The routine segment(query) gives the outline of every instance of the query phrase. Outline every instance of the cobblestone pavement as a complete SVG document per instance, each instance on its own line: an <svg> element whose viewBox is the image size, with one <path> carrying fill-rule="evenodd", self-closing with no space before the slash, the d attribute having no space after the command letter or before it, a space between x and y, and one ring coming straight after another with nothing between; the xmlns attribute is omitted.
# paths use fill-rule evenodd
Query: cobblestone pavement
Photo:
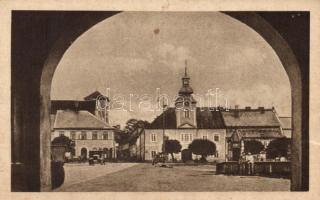
<svg viewBox="0 0 320 200"><path fill-rule="evenodd" d="M289 191L290 187L290 180L288 179L251 176L244 177L238 176L215 175L214 166L173 166L173 168L169 168L155 167L147 163L142 164L124 164L119 166L123 167L122 170L116 170L112 173L108 173L105 175L94 178L87 181L62 187L57 191L65 191L74 192L79 191L83 192L88 191L123 191L140 192L163 191L183 191L187 192L204 191L210 192L211 191Z"/></svg>
<svg viewBox="0 0 320 200"><path fill-rule="evenodd" d="M104 165L96 164L92 166L91 167L88 163L74 164L68 164L68 163L64 165L65 175L65 179L64 184L59 188L55 190L57 191L64 190L64 189L69 187L74 184L77 184L83 182L103 176L107 175L107 174L116 172L136 165L136 163L107 163Z"/></svg>

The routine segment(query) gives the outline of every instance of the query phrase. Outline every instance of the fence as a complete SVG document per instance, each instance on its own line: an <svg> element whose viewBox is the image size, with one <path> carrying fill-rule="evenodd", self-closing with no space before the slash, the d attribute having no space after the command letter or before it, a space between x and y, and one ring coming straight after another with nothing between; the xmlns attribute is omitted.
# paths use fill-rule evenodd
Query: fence
<svg viewBox="0 0 320 200"><path fill-rule="evenodd" d="M257 175L278 176L282 176L286 177L290 176L291 172L291 166L290 162L267 161L254 162L251 166L249 163L245 162L240 163L235 161L231 161L229 162L218 163L216 167L216 173L219 174L240 175Z"/></svg>

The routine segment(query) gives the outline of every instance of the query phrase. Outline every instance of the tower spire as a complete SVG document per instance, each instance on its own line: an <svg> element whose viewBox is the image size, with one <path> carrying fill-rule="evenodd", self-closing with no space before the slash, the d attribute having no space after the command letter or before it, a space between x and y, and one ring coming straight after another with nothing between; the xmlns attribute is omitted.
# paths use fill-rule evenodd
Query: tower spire
<svg viewBox="0 0 320 200"><path fill-rule="evenodd" d="M185 76L187 76L187 60L185 60Z"/></svg>

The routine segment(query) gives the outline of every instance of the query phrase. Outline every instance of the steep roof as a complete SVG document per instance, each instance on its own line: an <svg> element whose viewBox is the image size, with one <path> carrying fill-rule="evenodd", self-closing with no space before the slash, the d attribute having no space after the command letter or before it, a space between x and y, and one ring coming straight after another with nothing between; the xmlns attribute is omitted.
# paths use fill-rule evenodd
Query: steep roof
<svg viewBox="0 0 320 200"><path fill-rule="evenodd" d="M206 108L197 108L197 114L196 112L197 118L197 127L200 129L221 129L225 128L225 126L220 111L216 111L212 109Z"/></svg>
<svg viewBox="0 0 320 200"><path fill-rule="evenodd" d="M94 115L87 111L79 110L81 111L63 110L58 110L56 116L54 124L54 129L113 129L111 126L95 117Z"/></svg>
<svg viewBox="0 0 320 200"><path fill-rule="evenodd" d="M291 122L291 117L279 117L279 118L281 125L282 128L287 130L291 130L292 129L291 125L292 127Z"/></svg>
<svg viewBox="0 0 320 200"><path fill-rule="evenodd" d="M244 129L237 129L236 133L242 138L281 138L285 135L282 135L280 128L258 128L260 129L254 128L246 128ZM226 137L232 137L235 132L233 131L227 131L227 133Z"/></svg>
<svg viewBox="0 0 320 200"><path fill-rule="evenodd" d="M84 100L88 101L89 100L97 100L97 98L102 97L106 97L99 92L100 91L96 91L92 93L91 94L85 97L84 96ZM109 102L109 98L107 97L106 98Z"/></svg>
<svg viewBox="0 0 320 200"><path fill-rule="evenodd" d="M163 129L164 126L166 130L167 129L176 129L176 119L175 108L171 107L170 107L166 109L165 112L160 115L154 119L154 121L146 126L146 129ZM163 121L164 120L166 121Z"/></svg>
<svg viewBox="0 0 320 200"><path fill-rule="evenodd" d="M210 110L207 108L197 108L196 112L197 124L197 128L200 129L223 129L224 125L222 117L220 112L218 111ZM175 108L171 107L169 107L166 111L156 118L153 122L146 126L147 129L163 129L164 126L165 128L166 129L177 129L176 118ZM163 118L164 116L165 123L163 123Z"/></svg>
<svg viewBox="0 0 320 200"><path fill-rule="evenodd" d="M51 100L51 114L56 114L58 110L75 110L73 111L80 110L85 110L91 113L94 113L95 111L96 105L96 101L86 101L68 100Z"/></svg>
<svg viewBox="0 0 320 200"><path fill-rule="evenodd" d="M233 109L234 110L225 111L221 111L222 116L226 127L280 127L280 123L275 113L272 109L264 109L263 111L260 109L249 110L241 109L237 110ZM237 117L236 112L239 112L239 115Z"/></svg>

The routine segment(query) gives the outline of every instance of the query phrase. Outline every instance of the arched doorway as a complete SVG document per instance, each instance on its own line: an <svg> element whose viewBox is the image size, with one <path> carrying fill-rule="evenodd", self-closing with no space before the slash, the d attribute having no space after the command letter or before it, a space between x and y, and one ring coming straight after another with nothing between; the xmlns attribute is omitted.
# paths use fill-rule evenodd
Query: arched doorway
<svg viewBox="0 0 320 200"><path fill-rule="evenodd" d="M87 159L88 156L88 152L86 148L81 148L81 150L80 154L81 158L86 159Z"/></svg>
<svg viewBox="0 0 320 200"><path fill-rule="evenodd" d="M115 12L89 12L85 15L75 12L67 14L56 13L51 16L54 20L44 19L40 16L36 19L21 17L19 23L13 20L13 33L18 33L20 29L18 25L27 24L37 24L39 35L35 35L32 39L37 40L40 45L39 49L33 48L28 49L28 53L33 53L38 62L23 59L18 62L13 56L12 71L12 86L13 96L12 103L13 123L15 126L13 132L13 143L12 148L13 156L13 172L21 170L26 179L28 190L35 191L40 190L47 190L51 183L50 168L50 124L50 92L52 77L57 66L64 53L72 43L75 40L84 32L97 23L117 13ZM302 79L306 80L308 85L308 73L299 65L291 47L285 39L278 33L276 29L257 13L249 12L232 12L226 14L242 22L262 36L270 45L274 50L280 59L289 77L292 90L292 115L293 119L292 152L292 190L306 190L308 186L308 120L303 120L308 117L308 90L303 90L303 84ZM13 49L21 46L30 46L27 44L20 44L27 41L13 39ZM52 39L48 40L47 33L40 32L48 30L42 27L48 27L55 31L51 32ZM308 61L302 62L303 66L308 67ZM28 181L28 179L34 178L40 181ZM28 117L22 113L31 113ZM17 164L22 161L24 166ZM28 130L35 130L29 134ZM62 25L59 27L59 18ZM21 30L19 34L25 34ZM13 53L14 56L20 55ZM24 91L32 91L28 93ZM20 74L23 74L23 79Z"/></svg>
<svg viewBox="0 0 320 200"><path fill-rule="evenodd" d="M183 162L191 161L192 159L192 154L191 150L187 149L185 149L181 151L181 158Z"/></svg>

